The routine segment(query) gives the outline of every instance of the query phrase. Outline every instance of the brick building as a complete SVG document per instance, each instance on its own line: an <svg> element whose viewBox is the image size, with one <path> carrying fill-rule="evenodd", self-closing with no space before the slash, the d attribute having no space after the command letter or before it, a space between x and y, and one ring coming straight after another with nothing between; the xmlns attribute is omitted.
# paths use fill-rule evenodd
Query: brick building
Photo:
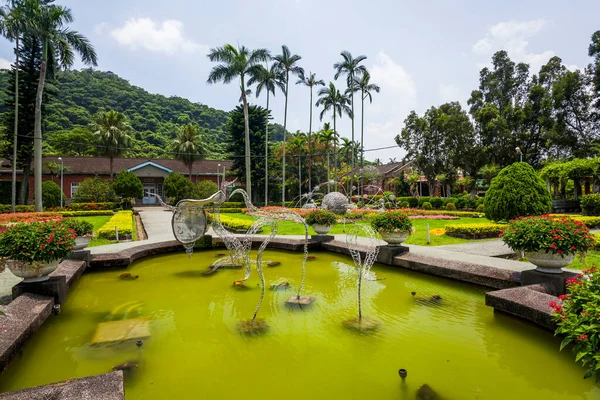
<svg viewBox="0 0 600 400"><path fill-rule="evenodd" d="M188 168L182 161L169 159L115 158L113 158L113 171L115 175L124 169L135 173L142 181L145 193L157 194L163 196L162 186L165 178L172 172L176 172L188 177L189 172ZM68 157L62 157L62 162L64 166L63 175L63 191L69 203L80 183L89 178L97 177L108 180L110 176L110 159L105 157ZM194 162L192 173L192 182L209 180L219 184L227 172L231 169L232 162L227 160L204 160ZM44 167L42 181L51 180L60 185L60 167L54 171ZM0 180L9 182L12 178L12 173L10 162L4 162L0 163ZM147 194L144 198L135 200L139 204L156 204L156 197ZM50 163L61 165L60 157L45 157L42 164L46 166ZM29 202L33 201L34 183L32 174L29 179ZM20 182L22 178L22 171L17 170L17 181Z"/></svg>

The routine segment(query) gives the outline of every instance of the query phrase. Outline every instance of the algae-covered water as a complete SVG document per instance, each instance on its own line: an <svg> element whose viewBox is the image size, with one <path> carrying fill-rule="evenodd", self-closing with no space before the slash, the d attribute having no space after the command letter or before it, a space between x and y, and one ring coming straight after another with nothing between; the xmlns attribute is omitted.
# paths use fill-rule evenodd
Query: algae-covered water
<svg viewBox="0 0 600 400"><path fill-rule="evenodd" d="M341 322L356 316L356 275L350 258L318 252L314 261L309 261L306 293L317 298L311 306L302 310L287 308L284 304L294 291L267 291L259 317L266 319L269 329L264 335L250 336L240 334L236 324L251 317L260 292L255 272L247 284L248 290L235 289L231 283L243 276L242 270L223 270L209 277L201 274L215 258L217 251L198 252L190 259L184 254L165 255L144 260L133 265L126 271L140 278L132 280L118 279L122 271L87 273L75 284L59 316L51 316L25 347L23 352L0 378L0 390L5 391L111 371L113 366L125 363L138 366L126 374L126 399L360 399L416 399L417 390L425 383L445 400L484 399L600 399L600 389L590 380L583 380L583 369L576 365L569 351L558 352L559 341L548 332L508 316L495 315L492 309L484 305L485 289L440 278L377 265L372 269L380 280L364 282L364 316L381 322L380 330L368 335L347 330ZM139 348L133 340L117 344L90 344L101 323L120 319L148 320L150 335ZM281 261L281 266L265 269L267 285L288 281L294 286L299 283L302 254L268 251L264 259ZM409 372L404 384L397 374L401 367ZM435 295L441 296L441 300L428 300Z"/></svg>

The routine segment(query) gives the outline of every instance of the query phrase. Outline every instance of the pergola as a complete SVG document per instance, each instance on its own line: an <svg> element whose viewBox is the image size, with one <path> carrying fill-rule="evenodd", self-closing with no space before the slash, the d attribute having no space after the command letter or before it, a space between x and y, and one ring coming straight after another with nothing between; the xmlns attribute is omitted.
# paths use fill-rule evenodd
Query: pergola
<svg viewBox="0 0 600 400"><path fill-rule="evenodd" d="M574 159L571 161L550 164L542 169L541 175L547 182L548 189L554 196L554 198L562 198L567 201L566 187L569 180L572 180L574 184L574 200L578 201L581 194L600 193L600 158L594 158L592 159Z"/></svg>

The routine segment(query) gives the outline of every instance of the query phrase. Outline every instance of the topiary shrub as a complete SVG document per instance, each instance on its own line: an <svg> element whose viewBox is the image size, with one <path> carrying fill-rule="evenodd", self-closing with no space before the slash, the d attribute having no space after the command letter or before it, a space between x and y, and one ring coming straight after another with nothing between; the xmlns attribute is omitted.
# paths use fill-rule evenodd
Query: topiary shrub
<svg viewBox="0 0 600 400"><path fill-rule="evenodd" d="M405 201L404 201L399 204L400 209L401 208L408 208L410 206L409 202Z"/></svg>
<svg viewBox="0 0 600 400"><path fill-rule="evenodd" d="M63 198L63 200L66 200L61 190L59 185L52 181L49 180L42 183L42 203L44 208L49 208L56 207L60 206L61 202L61 195Z"/></svg>
<svg viewBox="0 0 600 400"><path fill-rule="evenodd" d="M430 204L431 197L427 196L424 196L418 199L418 207L420 207L422 208L424 203L427 202L429 202Z"/></svg>
<svg viewBox="0 0 600 400"><path fill-rule="evenodd" d="M413 197L412 197L408 200L409 206L410 208L414 208L418 207L419 201L417 198Z"/></svg>
<svg viewBox="0 0 600 400"><path fill-rule="evenodd" d="M529 164L522 162L517 162L505 168L493 179L485 197L484 204L484 211L488 219L495 221L507 221L522 216L542 215L549 212L551 205L551 197L543 180Z"/></svg>
<svg viewBox="0 0 600 400"><path fill-rule="evenodd" d="M426 210L431 210L433 207L431 203L429 202L423 202L421 207Z"/></svg>
<svg viewBox="0 0 600 400"><path fill-rule="evenodd" d="M583 213L588 216L600 216L600 194L587 194L589 195L584 195L581 199L580 203Z"/></svg>
<svg viewBox="0 0 600 400"><path fill-rule="evenodd" d="M440 197L435 197L431 198L430 202L433 207L433 208L438 209L442 207L443 205L443 199Z"/></svg>
<svg viewBox="0 0 600 400"><path fill-rule="evenodd" d="M451 203L446 204L446 210L450 211L454 211L456 210L456 206L455 204L450 202Z"/></svg>

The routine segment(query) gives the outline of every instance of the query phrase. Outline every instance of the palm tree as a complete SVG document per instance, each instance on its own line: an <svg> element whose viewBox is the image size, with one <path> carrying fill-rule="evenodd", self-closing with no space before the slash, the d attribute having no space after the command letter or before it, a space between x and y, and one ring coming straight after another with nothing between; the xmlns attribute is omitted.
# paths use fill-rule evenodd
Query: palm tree
<svg viewBox="0 0 600 400"><path fill-rule="evenodd" d="M341 139L341 144L340 149L342 154L344 154L345 159L348 164L349 162L350 164L352 155L354 143L350 139L343 137Z"/></svg>
<svg viewBox="0 0 600 400"><path fill-rule="evenodd" d="M48 60L50 59L62 68L70 68L74 62L74 51L79 54L84 64L97 66L97 56L93 47L87 38L76 31L70 30L68 24L73 22L73 17L70 9L66 7L50 4L45 1L33 1L32 10L35 28L33 36L42 43L42 56L38 86L36 96L34 132L34 175L35 211L42 211L42 106Z"/></svg>
<svg viewBox="0 0 600 400"><path fill-rule="evenodd" d="M299 78L296 84L302 84L310 88L310 117L309 121L308 144L308 152L309 156L308 161L308 184L310 189L312 189L312 161L311 163L313 149L312 146L312 124L313 116L312 118L313 108L313 87L318 86L325 86L325 82L322 80L316 80L316 74L311 72L307 77L302 73Z"/></svg>
<svg viewBox="0 0 600 400"><path fill-rule="evenodd" d="M361 153L360 164L361 169L364 165L364 101L368 98L370 103L372 103L372 91L379 93L380 91L380 87L374 83L370 83L370 74L365 70L360 78L355 77L352 86L348 90L361 92L361 132L360 149Z"/></svg>
<svg viewBox="0 0 600 400"><path fill-rule="evenodd" d="M251 171L251 159L247 95L251 93L246 87L246 77L257 79L259 77L262 66L260 64L269 60L270 56L269 51L265 49L261 49L251 50L243 46L236 48L230 44L227 44L222 47L213 48L209 50L208 58L213 62L220 62L210 72L207 82L213 84L222 81L226 84L239 77L241 94L240 99L243 103L245 126L245 157L246 189L250 198L252 198Z"/></svg>
<svg viewBox="0 0 600 400"><path fill-rule="evenodd" d="M122 154L124 150L129 143L131 138L127 133L132 129L125 115L116 111L112 110L105 112L100 112L93 117L93 122L91 126L99 143L101 153L110 159L110 180L113 181L113 158Z"/></svg>
<svg viewBox="0 0 600 400"><path fill-rule="evenodd" d="M284 80L285 78L282 71L278 68L276 64L266 67L261 67L260 73L257 77L252 77L248 80L248 84L251 85L257 82L256 92L256 96L259 96L263 89L266 91L266 107L268 113L269 111L269 94L272 93L275 97L275 88L278 87L281 91L285 93L285 87ZM265 129L265 206L268 206L268 185L269 181L268 168L268 120Z"/></svg>
<svg viewBox="0 0 600 400"><path fill-rule="evenodd" d="M323 105L323 109L320 114L320 121L328 110L333 112L333 121L334 127L333 131L337 134L336 125L336 113L341 118L343 112L352 117L352 112L349 106L350 100L346 95L341 93L335 86L333 82L330 82L329 86L321 89L318 91L319 98L315 105L317 106ZM334 169L336 168L337 162L337 140L334 143Z"/></svg>
<svg viewBox="0 0 600 400"><path fill-rule="evenodd" d="M330 183L331 179L330 168L330 150L332 143L335 149L338 139L338 135L335 131L330 129L329 123L325 123L322 131L318 135L318 140L325 145L325 150L327 161L327 180L328 192L330 192Z"/></svg>
<svg viewBox="0 0 600 400"><path fill-rule="evenodd" d="M203 139L203 130L196 125L192 124L188 124L180 127L172 146L175 153L175 157L183 162L188 167L190 183L192 180L192 169L195 161L202 158L202 154L207 153L206 143Z"/></svg>
<svg viewBox="0 0 600 400"><path fill-rule="evenodd" d="M303 74L304 70L296 64L302 57L298 55L292 55L289 49L286 45L282 45L282 54L273 57L278 68L285 72L285 103L284 114L283 137L282 177L282 206L284 206L285 200L285 184L286 176L285 172L286 164L286 143L287 115L289 88L289 83L290 73L297 75Z"/></svg>
<svg viewBox="0 0 600 400"><path fill-rule="evenodd" d="M368 57L363 55L353 58L351 53L347 51L343 51L339 54L342 56L342 61L335 63L333 68L337 70L333 78L337 80L339 76L343 74L347 75L347 84L348 88L352 87L355 79L361 74L367 72L365 65L358 65ZM352 121L352 142L355 142L354 127L354 91L351 91L351 108L352 114L350 117ZM351 168L354 169L354 160L352 162Z"/></svg>
<svg viewBox="0 0 600 400"><path fill-rule="evenodd" d="M302 193L302 175L301 162L302 156L305 152L307 140L306 134L298 131L293 137L290 145L298 158L298 170L299 192L300 197Z"/></svg>

